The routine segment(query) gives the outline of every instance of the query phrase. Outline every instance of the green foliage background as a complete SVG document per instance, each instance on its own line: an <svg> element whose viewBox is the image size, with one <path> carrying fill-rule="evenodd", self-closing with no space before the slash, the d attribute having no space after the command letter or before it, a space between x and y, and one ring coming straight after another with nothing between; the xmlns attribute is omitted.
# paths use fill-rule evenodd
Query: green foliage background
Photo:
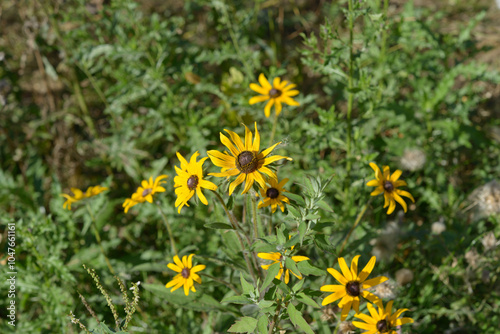
<svg viewBox="0 0 500 334"><path fill-rule="evenodd" d="M80 291L105 323L113 325L113 316L81 264L95 268L118 305L120 293L90 230L92 212L110 260L125 282L142 281L140 307L129 330L135 333L224 333L238 319L248 320L256 310L234 303L220 303L230 289L205 277L197 293L188 297L159 288L173 276L166 266L172 257L164 227L154 207L141 204L124 215L121 205L145 177L170 174L167 192L159 196L182 254L194 252L212 276L223 277L239 287L243 266L234 236L204 225L228 221L211 195L208 206L194 204L177 215L172 181L177 150L187 157L198 150L203 157L209 149L222 149L218 133L226 128L243 134L242 124L258 123L263 145L271 139L272 119L265 119L262 104L250 106L247 101L255 94L248 87L262 71L269 78L280 76L298 85L300 107L286 107L278 120L275 139L283 142L278 152L295 160L280 167L280 176L291 178L290 192L322 200L335 210L332 214L320 205L312 220L321 219L301 249L315 267L325 269L335 264L339 248L371 190L364 184L374 176L368 162L399 168L405 150L418 148L425 153L426 162L420 170L405 170L403 176L416 201L404 216L397 213L387 217L380 198L374 198L342 255L349 259L360 253L365 264L375 246L369 241L380 236L391 221L396 221L400 231L388 258L378 260L376 272L394 278L398 268L412 269L414 280L398 288L397 308L409 308L415 324L403 327L407 333L496 333L500 318L499 247L489 250L480 242L489 231L500 236L499 215L481 215L471 197L474 189L500 177L500 156L498 94L500 75L494 65L477 62L477 56L490 48L478 44L473 30L479 22L489 21L485 5L460 2L434 9L401 2L355 1L355 10L348 13L346 2L206 1L14 1L8 0L1 3L0 80L0 213L3 235L1 252L6 260L5 225L16 222L17 310L17 333L78 333L67 317L71 309L90 328L97 326L77 297ZM110 187L110 191L71 211L64 210L61 193L98 184ZM298 310L317 333L333 333L337 322L320 317L325 311L305 304ZM353 87L349 89L348 15L354 19ZM319 287L332 277L306 276L307 295L320 303ZM347 154L347 104L349 92L354 96L352 119L352 147ZM288 215L278 213L273 220L292 230L301 213L288 211ZM5 319L8 298L0 298L0 332L12 331ZM308 183L306 175L332 180L321 192L319 185ZM431 224L438 220L446 225L446 231L438 235L431 232ZM233 211L242 215L243 196L235 197ZM284 330L301 332L289 322L283 322ZM260 210L262 220L268 219L268 211ZM447 29L443 22L453 23L456 29ZM475 262L465 258L476 252Z"/></svg>

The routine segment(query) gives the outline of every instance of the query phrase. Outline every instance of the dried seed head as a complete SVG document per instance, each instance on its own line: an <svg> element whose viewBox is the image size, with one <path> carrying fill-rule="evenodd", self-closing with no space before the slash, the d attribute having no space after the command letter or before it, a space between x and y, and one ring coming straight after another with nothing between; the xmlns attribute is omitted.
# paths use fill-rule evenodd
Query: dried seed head
<svg viewBox="0 0 500 334"><path fill-rule="evenodd" d="M486 252L495 248L499 245L500 241L497 241L497 240L493 232L494 231L491 231L483 237L481 241L484 247L485 252Z"/></svg>
<svg viewBox="0 0 500 334"><path fill-rule="evenodd" d="M338 334L351 334L355 333L356 329L356 327L349 321L344 321L339 324L339 329Z"/></svg>
<svg viewBox="0 0 500 334"><path fill-rule="evenodd" d="M424 151L414 148L416 149L405 149L404 153L400 160L400 162L402 169L410 171L416 171L422 169L426 162L426 156Z"/></svg>
<svg viewBox="0 0 500 334"><path fill-rule="evenodd" d="M431 226L431 230L433 234L438 235L445 231L446 229L446 225L440 220L441 221L434 222Z"/></svg>
<svg viewBox="0 0 500 334"><path fill-rule="evenodd" d="M405 268L401 269L400 269L395 273L397 283L401 286L404 286L409 283L413 280L414 276L413 272L409 269Z"/></svg>

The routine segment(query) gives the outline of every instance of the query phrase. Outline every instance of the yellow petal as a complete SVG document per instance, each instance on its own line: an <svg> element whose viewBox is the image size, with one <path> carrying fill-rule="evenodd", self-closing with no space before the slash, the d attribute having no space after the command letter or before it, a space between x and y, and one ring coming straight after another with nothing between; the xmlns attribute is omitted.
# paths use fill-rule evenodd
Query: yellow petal
<svg viewBox="0 0 500 334"><path fill-rule="evenodd" d="M404 212L407 212L407 205L403 199L396 193L398 192L393 192L393 197L395 200L396 201L403 207Z"/></svg>
<svg viewBox="0 0 500 334"><path fill-rule="evenodd" d="M267 95L262 95L253 97L249 100L249 104L251 105L268 100L270 97Z"/></svg>
<svg viewBox="0 0 500 334"><path fill-rule="evenodd" d="M197 187L196 190L197 195L200 200L204 205L208 205L208 202L206 198L202 192L201 189L201 187Z"/></svg>
<svg viewBox="0 0 500 334"><path fill-rule="evenodd" d="M376 261L376 257L374 256L373 255L362 271L358 276L360 282L363 283L372 271L375 265Z"/></svg>
<svg viewBox="0 0 500 334"><path fill-rule="evenodd" d="M346 294L346 293L345 289L342 290L331 294L324 299L323 298L322 304L323 306L331 303L345 296Z"/></svg>
<svg viewBox="0 0 500 334"><path fill-rule="evenodd" d="M251 83L249 87L254 91L260 94L265 95L269 98L268 94L270 89L266 89L254 83Z"/></svg>
<svg viewBox="0 0 500 334"><path fill-rule="evenodd" d="M379 277L374 278L362 282L363 289L367 289L384 282L388 280L388 278L383 276L381 276Z"/></svg>
<svg viewBox="0 0 500 334"><path fill-rule="evenodd" d="M353 280L350 269L349 271L349 268L346 263L344 258L342 257L341 256L338 260L339 265L343 275L347 280L347 281L351 281Z"/></svg>
<svg viewBox="0 0 500 334"><path fill-rule="evenodd" d="M229 189L229 195L230 197L236 187L244 181L245 179L246 174L242 173L240 173L240 175L230 184Z"/></svg>
<svg viewBox="0 0 500 334"><path fill-rule="evenodd" d="M272 89L272 87L263 73L262 72L259 76L258 80L261 86L266 89Z"/></svg>
<svg viewBox="0 0 500 334"><path fill-rule="evenodd" d="M333 268L327 268L327 271L340 283L345 286L348 282L348 280L339 272Z"/></svg>
<svg viewBox="0 0 500 334"><path fill-rule="evenodd" d="M267 117L269 117L270 116L271 108L273 105L275 101L275 99L270 99L266 105L264 109L265 115Z"/></svg>

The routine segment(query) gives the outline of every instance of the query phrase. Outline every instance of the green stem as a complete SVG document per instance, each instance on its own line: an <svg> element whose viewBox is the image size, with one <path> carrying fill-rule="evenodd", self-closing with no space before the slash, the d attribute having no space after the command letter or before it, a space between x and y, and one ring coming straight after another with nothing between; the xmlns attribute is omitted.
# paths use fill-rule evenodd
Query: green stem
<svg viewBox="0 0 500 334"><path fill-rule="evenodd" d="M273 143L277 126L278 115L277 114L275 109L275 115L274 117L272 130L268 146L271 146Z"/></svg>
<svg viewBox="0 0 500 334"><path fill-rule="evenodd" d="M274 332L274 328L275 328L278 321L278 320L280 313L282 305L281 300L279 300L278 303L278 305L274 316L269 328L268 334L272 334Z"/></svg>
<svg viewBox="0 0 500 334"><path fill-rule="evenodd" d="M249 258L245 251L245 247L242 239L237 228L236 224L233 220L233 218L228 209L222 198L219 193L215 191L211 191L214 193L221 204L231 224L240 243L245 261L247 265L247 268L250 274L251 275L255 285L257 284L257 281L254 270L251 263Z"/></svg>
<svg viewBox="0 0 500 334"><path fill-rule="evenodd" d="M223 280L215 277L208 274L202 273L198 273L202 276L204 276L222 284L226 286L236 293L238 295L242 294L235 288L235 286L230 283Z"/></svg>
<svg viewBox="0 0 500 334"><path fill-rule="evenodd" d="M370 199L368 201L364 206L358 215L355 222L354 223L343 242L343 243L338 253L339 258L340 257L350 237L354 230L357 226L361 220L365 213L372 199L372 197L370 197Z"/></svg>
<svg viewBox="0 0 500 334"><path fill-rule="evenodd" d="M258 233L257 218L257 207L256 202L254 198L251 198L252 212L252 217L254 236L254 240L258 238L259 237ZM253 195L252 197L254 197Z"/></svg>
<svg viewBox="0 0 500 334"><path fill-rule="evenodd" d="M102 245L100 235L96 225L95 219L93 215L92 211L88 204L87 203L86 207L91 217L91 227L93 231L101 252L105 259L106 265L107 263L108 268L113 275L117 275L109 260Z"/></svg>
<svg viewBox="0 0 500 334"><path fill-rule="evenodd" d="M269 222L268 228L268 232L269 236L272 235L273 229L273 214L271 211Z"/></svg>
<svg viewBox="0 0 500 334"><path fill-rule="evenodd" d="M174 240L173 235L170 224L169 224L167 219L159 203L157 201L156 205L157 203L158 210L167 229L169 236L171 244L173 254L177 255L177 251Z"/></svg>
<svg viewBox="0 0 500 334"><path fill-rule="evenodd" d="M351 148L352 136L352 123L351 118L353 106L353 81L354 61L353 38L353 29L354 25L352 0L348 1L349 12L348 16L349 26L349 66L348 89L348 95L347 118L347 132L346 155L347 162L346 167L346 177L345 190L347 203L350 199L349 195L350 183L350 174L352 166L351 158L352 156Z"/></svg>

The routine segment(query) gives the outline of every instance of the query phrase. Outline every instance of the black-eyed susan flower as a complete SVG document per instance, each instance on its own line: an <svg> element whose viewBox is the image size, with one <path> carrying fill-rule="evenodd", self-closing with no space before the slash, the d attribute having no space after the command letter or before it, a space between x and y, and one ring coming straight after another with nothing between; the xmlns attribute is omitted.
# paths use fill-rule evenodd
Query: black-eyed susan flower
<svg viewBox="0 0 500 334"><path fill-rule="evenodd" d="M166 266L172 270L178 273L171 281L166 284L166 288L171 288L172 286L171 292L172 292L183 286L185 295L187 296L189 295L189 291L196 292L194 285L194 281L200 284L202 283L201 278L197 273L198 272L205 269L207 267L204 265L199 265L193 266L192 261L194 254L190 254L189 256L183 256L182 262L176 254L173 259L175 263L170 263Z"/></svg>
<svg viewBox="0 0 500 334"><path fill-rule="evenodd" d="M268 270L270 266L276 263L280 262L280 269L278 273L275 277L277 279L282 279L284 269L284 265L283 265L285 258L283 254L279 252L274 252L270 253L259 253L257 254L261 259L274 261L270 264L260 266L265 270ZM309 258L304 256L291 256L292 260L297 263L302 261L309 260ZM284 279L285 284L288 284L290 276L290 270L286 268ZM292 270L292 274L298 278L298 279L302 279L302 276L295 274ZM292 245L291 250L295 249Z"/></svg>
<svg viewBox="0 0 500 334"><path fill-rule="evenodd" d="M393 301L388 302L385 309L384 308L381 299L374 303L378 306L378 312L372 304L368 303L367 306L371 316L364 314L357 314L354 316L366 322L353 321L352 324L358 328L366 330L365 334L395 334L399 331L393 329L399 326L410 323L413 323L413 319L407 317L403 318L399 318L403 312L407 311L409 309L399 309L393 313L392 312Z"/></svg>
<svg viewBox="0 0 500 334"><path fill-rule="evenodd" d="M252 97L249 101L250 105L269 100L264 109L266 117L270 116L271 107L275 105L276 117L282 112L282 103L284 103L293 106L299 106L300 104L291 97L295 96L299 94L299 90L291 90L297 86L285 80L283 81L278 77L274 78L272 86L263 73L261 73L258 80L260 85L253 83L250 84L250 89L262 95Z"/></svg>
<svg viewBox="0 0 500 334"><path fill-rule="evenodd" d="M125 213L127 213L129 209L137 204L146 202L153 203L153 195L157 193L165 192L167 190L161 185L167 181L163 181L169 176L165 175L160 175L158 178L154 179L151 177L147 180L143 180L140 187L136 191L129 199L126 199L123 205Z"/></svg>
<svg viewBox="0 0 500 334"><path fill-rule="evenodd" d="M83 193L80 189L76 188L71 188L71 190L74 195L75 196L72 196L68 194L61 194L62 197L66 198L66 200L63 205L63 208L66 209L71 210L71 206L72 204L81 200L95 196L108 189L107 187L102 187L99 185L95 186L88 187L85 193Z"/></svg>
<svg viewBox="0 0 500 334"><path fill-rule="evenodd" d="M287 177L278 183L277 180L271 179L268 180L265 188L260 188L260 193L262 198L258 205L258 209L271 205L272 213L276 211L278 204L282 212L284 212L285 203L289 204L289 199L282 194L287 191L283 187L288 181Z"/></svg>
<svg viewBox="0 0 500 334"><path fill-rule="evenodd" d="M407 205L401 196L408 197L413 203L415 201L412 195L407 191L398 189L398 187L407 186L406 182L399 179L402 173L402 170L396 170L391 177L389 166L383 166L383 174L375 163L371 162L370 166L375 172L375 179L368 181L366 186L378 187L369 195L376 196L382 193L384 194L384 208L389 207L387 213L390 214L394 211L396 206L395 202L397 201L403 208L405 213L407 210Z"/></svg>
<svg viewBox="0 0 500 334"><path fill-rule="evenodd" d="M187 203L194 195L195 191L202 204L209 205L207 200L202 192L202 188L212 190L216 190L217 186L211 182L203 179L203 171L202 166L204 162L208 157L200 159L197 163L196 159L200 153L196 152L191 156L189 164L186 160L178 151L177 156L181 163L181 168L175 167L177 174L174 178L174 185L177 198L175 205L178 209L179 214L184 205L189 206Z"/></svg>
<svg viewBox="0 0 500 334"><path fill-rule="evenodd" d="M341 299L338 305L342 308L341 317L341 321L345 320L352 307L359 314L360 295L372 302L378 301L378 297L366 290L387 280L387 277L382 276L366 280L373 269L377 258L373 256L363 270L358 274L358 260L360 256L359 254L352 259L350 270L347 265L344 258L340 257L338 260L342 274L333 268L327 268L328 271L341 285L325 285L320 288L321 291L328 292L334 292L323 300L322 305L326 305Z"/></svg>
<svg viewBox="0 0 500 334"><path fill-rule="evenodd" d="M268 156L277 145L281 143L281 141L260 152L260 136L255 122L255 137L252 144L252 133L245 125L245 145L238 135L232 131L226 130L234 144L224 134L220 133L220 141L227 147L231 153L225 152L223 153L213 150L207 152L212 162L217 166L222 168L220 173L212 173L208 174L218 177L222 177L239 176L229 185L229 195L231 195L236 187L240 184L245 181L245 186L242 194L246 193L251 187L255 180L263 189L265 186L265 181L261 173L264 173L273 179L277 180L276 174L266 166L278 160L283 159L292 160L291 158L278 155Z"/></svg>

